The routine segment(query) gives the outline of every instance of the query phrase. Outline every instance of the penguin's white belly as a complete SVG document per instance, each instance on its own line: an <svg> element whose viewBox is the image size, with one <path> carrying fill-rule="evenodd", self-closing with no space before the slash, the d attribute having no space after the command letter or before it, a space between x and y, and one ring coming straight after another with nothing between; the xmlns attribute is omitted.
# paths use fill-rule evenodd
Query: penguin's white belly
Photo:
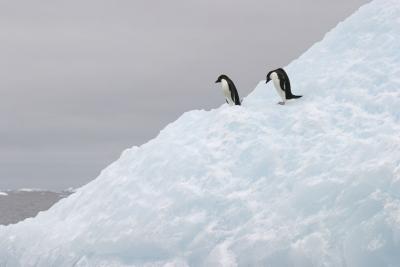
<svg viewBox="0 0 400 267"><path fill-rule="evenodd" d="M223 80L221 81L222 85L222 89L225 97L228 102L229 105L234 105L234 103L231 97L231 93L229 89L229 85L228 85L227 81Z"/></svg>
<svg viewBox="0 0 400 267"><path fill-rule="evenodd" d="M286 102L285 92L282 89L280 85L280 80L277 76L276 73L274 73L270 76L272 76L273 83L276 90L278 94L282 99L283 102Z"/></svg>

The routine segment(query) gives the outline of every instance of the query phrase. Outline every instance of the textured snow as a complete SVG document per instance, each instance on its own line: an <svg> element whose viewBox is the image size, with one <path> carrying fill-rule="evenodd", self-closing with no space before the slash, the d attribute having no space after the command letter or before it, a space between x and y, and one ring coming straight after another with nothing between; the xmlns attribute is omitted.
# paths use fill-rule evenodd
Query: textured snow
<svg viewBox="0 0 400 267"><path fill-rule="evenodd" d="M49 210L19 224L0 228L0 266L308 266L350 266L354 267L399 266L400 258L400 2L396 0L376 0L361 9L327 35L324 39L287 67L294 93L304 95L302 99L288 102L284 107L275 104L280 100L271 85L260 84L244 101L243 106L222 106L216 110L188 112L161 131L158 137L144 145L125 150L120 159L104 170L98 178Z"/></svg>

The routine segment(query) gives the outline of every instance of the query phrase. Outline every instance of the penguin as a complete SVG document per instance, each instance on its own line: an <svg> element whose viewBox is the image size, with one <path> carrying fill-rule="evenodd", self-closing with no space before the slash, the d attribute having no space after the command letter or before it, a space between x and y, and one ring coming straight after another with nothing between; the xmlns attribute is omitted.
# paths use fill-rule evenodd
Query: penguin
<svg viewBox="0 0 400 267"><path fill-rule="evenodd" d="M290 81L288 76L284 69L281 68L268 72L266 79L266 83L267 83L272 80L274 84L274 86L277 91L279 96L282 98L282 102L278 102L278 104L283 105L285 105L286 101L286 100L293 99L297 99L302 97L303 96L294 95L292 94L291 89Z"/></svg>
<svg viewBox="0 0 400 267"><path fill-rule="evenodd" d="M221 83L223 92L227 103L231 106L236 105L241 105L241 102L236 88L232 80L226 75L220 75L215 83Z"/></svg>

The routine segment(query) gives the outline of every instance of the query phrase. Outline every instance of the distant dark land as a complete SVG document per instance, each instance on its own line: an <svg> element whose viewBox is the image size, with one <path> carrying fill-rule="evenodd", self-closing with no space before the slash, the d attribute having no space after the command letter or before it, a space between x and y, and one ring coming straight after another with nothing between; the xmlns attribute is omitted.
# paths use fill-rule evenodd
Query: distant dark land
<svg viewBox="0 0 400 267"><path fill-rule="evenodd" d="M0 225L5 225L14 224L23 220L27 218L35 217L39 212L47 210L57 202L61 199L66 197L72 193L71 191L55 192L26 189L20 190L10 191L0 191Z"/></svg>

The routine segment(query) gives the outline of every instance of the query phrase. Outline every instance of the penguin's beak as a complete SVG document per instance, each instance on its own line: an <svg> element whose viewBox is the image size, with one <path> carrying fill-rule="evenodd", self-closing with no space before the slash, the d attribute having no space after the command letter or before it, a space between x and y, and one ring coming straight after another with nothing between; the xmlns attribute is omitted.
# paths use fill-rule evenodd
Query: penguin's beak
<svg viewBox="0 0 400 267"><path fill-rule="evenodd" d="M219 83L219 80L218 80L216 81L215 82L215 83Z"/></svg>
<svg viewBox="0 0 400 267"><path fill-rule="evenodd" d="M266 79L266 83L267 85L270 80L271 82L271 79L269 78Z"/></svg>

